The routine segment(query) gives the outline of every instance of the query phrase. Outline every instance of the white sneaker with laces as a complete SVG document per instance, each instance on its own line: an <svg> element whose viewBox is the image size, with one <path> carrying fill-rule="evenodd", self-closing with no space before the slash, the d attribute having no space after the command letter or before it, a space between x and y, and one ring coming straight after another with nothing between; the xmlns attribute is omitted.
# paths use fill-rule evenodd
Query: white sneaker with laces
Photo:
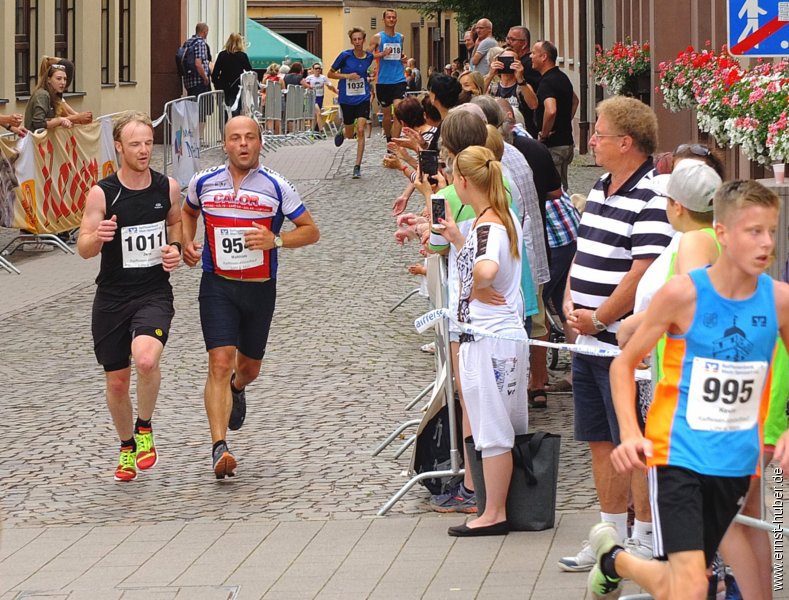
<svg viewBox="0 0 789 600"><path fill-rule="evenodd" d="M623 545L626 552L631 555L644 560L651 560L653 557L653 551L652 547L645 544L635 538L627 538Z"/></svg>
<svg viewBox="0 0 789 600"><path fill-rule="evenodd" d="M574 556L563 557L558 561L558 565L561 570L568 572L581 572L590 571L597 561L597 559L588 541L584 540L582 547L578 554Z"/></svg>

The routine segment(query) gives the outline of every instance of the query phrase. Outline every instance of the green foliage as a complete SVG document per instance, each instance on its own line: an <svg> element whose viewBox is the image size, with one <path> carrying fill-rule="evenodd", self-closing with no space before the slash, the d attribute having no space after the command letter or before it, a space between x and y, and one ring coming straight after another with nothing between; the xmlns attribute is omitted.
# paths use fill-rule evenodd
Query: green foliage
<svg viewBox="0 0 789 600"><path fill-rule="evenodd" d="M420 14L429 17L436 15L439 10L443 12L450 11L454 12L458 23L459 31L463 32L474 22L483 17L491 20L494 28L493 34L496 39L503 40L511 26L521 25L521 7L520 0L497 0L493 2L489 0L436 0L432 2L427 1L421 3L416 7Z"/></svg>

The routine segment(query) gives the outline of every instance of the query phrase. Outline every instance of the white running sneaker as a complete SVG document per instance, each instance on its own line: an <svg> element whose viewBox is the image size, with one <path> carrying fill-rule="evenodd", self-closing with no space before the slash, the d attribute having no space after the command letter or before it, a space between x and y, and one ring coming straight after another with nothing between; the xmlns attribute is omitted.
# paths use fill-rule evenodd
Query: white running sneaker
<svg viewBox="0 0 789 600"><path fill-rule="evenodd" d="M623 545L626 552L631 555L644 560L651 560L653 557L653 549L636 538L627 538Z"/></svg>
<svg viewBox="0 0 789 600"><path fill-rule="evenodd" d="M581 572L590 571L597 561L596 557L588 541L584 540L581 550L577 555L573 556L563 557L558 561L558 565L561 570L568 572Z"/></svg>

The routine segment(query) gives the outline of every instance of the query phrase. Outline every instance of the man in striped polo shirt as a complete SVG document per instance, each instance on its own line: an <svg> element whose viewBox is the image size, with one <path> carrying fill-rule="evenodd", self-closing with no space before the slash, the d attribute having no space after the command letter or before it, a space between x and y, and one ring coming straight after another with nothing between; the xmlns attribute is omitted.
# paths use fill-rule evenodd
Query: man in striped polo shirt
<svg viewBox="0 0 789 600"><path fill-rule="evenodd" d="M632 312L637 284L646 269L670 242L674 232L666 217L667 200L652 188L652 179L656 174L651 156L657 146L657 121L654 112L646 105L632 98L613 97L598 104L595 131L590 140L597 164L608 171L591 189L579 228L576 254L571 270L564 308L569 324L578 334L577 344L613 350L617 348L616 332L622 319ZM643 473L623 476L616 472L610 460L610 454L619 443L619 429L612 401L609 377L610 358L574 354L572 367L575 416L575 439L589 442L594 478L603 520L615 523L626 548L642 557L651 557L651 518L646 479ZM588 571L596 559L587 543L576 556L560 558L559 567L566 571ZM631 488L637 516L631 539L627 539L627 505Z"/></svg>

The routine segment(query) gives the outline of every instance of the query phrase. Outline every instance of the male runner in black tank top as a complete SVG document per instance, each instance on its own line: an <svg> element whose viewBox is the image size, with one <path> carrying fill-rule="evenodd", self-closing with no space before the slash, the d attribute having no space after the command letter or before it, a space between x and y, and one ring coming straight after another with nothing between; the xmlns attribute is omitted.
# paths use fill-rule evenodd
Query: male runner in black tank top
<svg viewBox="0 0 789 600"><path fill-rule="evenodd" d="M128 112L115 122L113 134L116 149L122 159L119 172L98 182L89 192L77 244L79 255L87 259L101 253L101 266L96 282L98 287L93 307L92 328L96 358L105 370L107 385L107 403L121 442L121 454L114 476L117 481L135 480L137 469L151 469L158 460L152 432L151 421L160 385L159 361L174 313L172 288L169 282L169 274L180 263L181 239L180 189L176 181L150 169L149 163L153 145L153 129L149 117L143 113ZM131 375L130 356L135 364L137 372L138 417L135 425L129 392Z"/></svg>

